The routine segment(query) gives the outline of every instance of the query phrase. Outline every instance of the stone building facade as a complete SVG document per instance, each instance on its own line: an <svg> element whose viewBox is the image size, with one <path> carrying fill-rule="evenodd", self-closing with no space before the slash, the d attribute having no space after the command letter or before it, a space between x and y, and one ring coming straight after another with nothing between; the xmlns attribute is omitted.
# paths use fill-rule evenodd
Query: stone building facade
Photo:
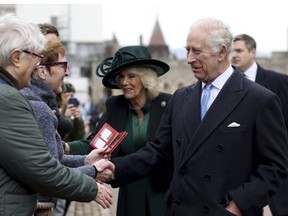
<svg viewBox="0 0 288 216"><path fill-rule="evenodd" d="M95 73L97 65L104 59L113 55L117 49L121 47L115 35L114 34L112 40L108 40L100 42L76 42L63 40L62 42L67 49L66 56L69 63L69 69L71 73L71 77L67 79L68 81L72 78L78 93L85 95L90 95L90 98L95 102L99 101L101 98L106 97L112 94L117 94L120 92L113 90L112 92L103 87L101 78L97 77ZM163 91L172 93L179 87L190 85L196 82L196 80L190 68L185 59L177 59L171 52L168 45L167 45L158 20L156 20L149 44L146 45L142 43L142 38L140 35L139 44L147 46L151 53L152 57L163 61L170 65L170 71L160 78ZM271 57L261 58L257 58L258 63L264 67L283 73L288 74L288 52L272 52ZM0 10L0 15L8 13L16 13L16 5L12 4L7 4L5 5L1 5ZM50 22L57 26L57 22L53 23L53 18Z"/></svg>

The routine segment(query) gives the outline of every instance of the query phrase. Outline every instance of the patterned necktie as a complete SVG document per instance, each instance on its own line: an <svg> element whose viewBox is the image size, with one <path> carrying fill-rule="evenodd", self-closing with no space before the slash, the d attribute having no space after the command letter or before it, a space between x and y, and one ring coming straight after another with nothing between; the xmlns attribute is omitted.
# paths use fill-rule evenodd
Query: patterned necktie
<svg viewBox="0 0 288 216"><path fill-rule="evenodd" d="M211 90L213 87L213 85L211 84L206 84L203 89L202 95L203 94L201 102L201 118L202 120L205 115L208 109L208 103L210 96Z"/></svg>

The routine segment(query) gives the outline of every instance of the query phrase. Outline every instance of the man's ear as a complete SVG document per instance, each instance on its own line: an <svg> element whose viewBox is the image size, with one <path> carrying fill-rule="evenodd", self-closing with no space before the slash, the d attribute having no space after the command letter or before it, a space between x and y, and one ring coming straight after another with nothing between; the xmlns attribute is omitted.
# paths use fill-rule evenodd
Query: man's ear
<svg viewBox="0 0 288 216"><path fill-rule="evenodd" d="M227 49L226 45L222 45L221 48L220 53L219 51L219 55L218 62L220 62L224 60L227 54Z"/></svg>
<svg viewBox="0 0 288 216"><path fill-rule="evenodd" d="M253 57L256 58L256 49L254 48L250 51Z"/></svg>
<svg viewBox="0 0 288 216"><path fill-rule="evenodd" d="M20 67L20 59L21 51L19 50L14 50L10 55L10 62L17 67Z"/></svg>

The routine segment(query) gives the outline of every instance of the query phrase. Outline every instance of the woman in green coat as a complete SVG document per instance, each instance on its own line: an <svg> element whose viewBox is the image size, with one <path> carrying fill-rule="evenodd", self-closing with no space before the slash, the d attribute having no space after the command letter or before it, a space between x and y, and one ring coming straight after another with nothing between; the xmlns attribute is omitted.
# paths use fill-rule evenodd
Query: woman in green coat
<svg viewBox="0 0 288 216"><path fill-rule="evenodd" d="M123 156L134 152L143 147L147 141L152 140L160 122L161 117L171 96L170 94L159 92L159 82L158 77L164 74L169 70L169 66L165 63L151 58L150 54L147 48L142 46L128 46L120 49L116 52L114 57L107 58L97 67L97 75L103 77L103 85L111 89L122 89L123 95L113 96L107 99L106 104L106 111L102 116L97 125L95 132L98 132L102 125L107 122L118 131L127 131L128 134L119 146L116 148L111 157ZM172 173L172 169L167 167L159 172L153 174L148 177L132 183L120 188L119 192L117 210L117 216L164 216L166 212L166 205L164 199L164 194L168 186ZM91 135L86 142L82 140L82 146L77 142L69 143L71 153L75 154L80 153L85 154L92 149L89 145L89 141L94 137ZM160 176L167 175L167 182L159 181Z"/></svg>

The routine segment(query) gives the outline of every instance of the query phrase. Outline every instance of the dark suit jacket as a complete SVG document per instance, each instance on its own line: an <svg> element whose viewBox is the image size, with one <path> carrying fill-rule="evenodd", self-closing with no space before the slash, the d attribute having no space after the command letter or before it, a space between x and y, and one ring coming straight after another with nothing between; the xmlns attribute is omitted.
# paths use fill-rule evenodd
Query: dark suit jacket
<svg viewBox="0 0 288 216"><path fill-rule="evenodd" d="M168 215L194 216L203 215L223 216L232 214L225 210L224 206L230 199L234 200L245 216L259 215L263 207L268 204L268 196L274 193L281 185L287 177L288 153L286 129L279 99L275 94L263 87L247 79L238 71L234 71L211 106L201 123L200 120L201 81L194 85L177 90L172 97L164 113L154 140L137 152L122 158L113 159L116 169L116 179L112 187L120 186L147 175L152 170L157 169L164 164L173 162L174 166L173 178L167 193Z"/></svg>
<svg viewBox="0 0 288 216"><path fill-rule="evenodd" d="M285 120L286 125L288 126L288 76L285 74L280 73L262 68L261 66L257 64L258 66L255 82L267 88L276 94L277 94L280 99L281 100L283 113Z"/></svg>
<svg viewBox="0 0 288 216"><path fill-rule="evenodd" d="M264 69L259 64L258 66L257 73L255 82L256 82L272 91L279 96L280 99L282 104L282 110L286 124L287 127L288 125L288 77L286 74L282 74L274 71ZM269 205L273 216L279 216L288 215L288 181L286 181L286 182L281 189L276 195L272 197L270 202Z"/></svg>

